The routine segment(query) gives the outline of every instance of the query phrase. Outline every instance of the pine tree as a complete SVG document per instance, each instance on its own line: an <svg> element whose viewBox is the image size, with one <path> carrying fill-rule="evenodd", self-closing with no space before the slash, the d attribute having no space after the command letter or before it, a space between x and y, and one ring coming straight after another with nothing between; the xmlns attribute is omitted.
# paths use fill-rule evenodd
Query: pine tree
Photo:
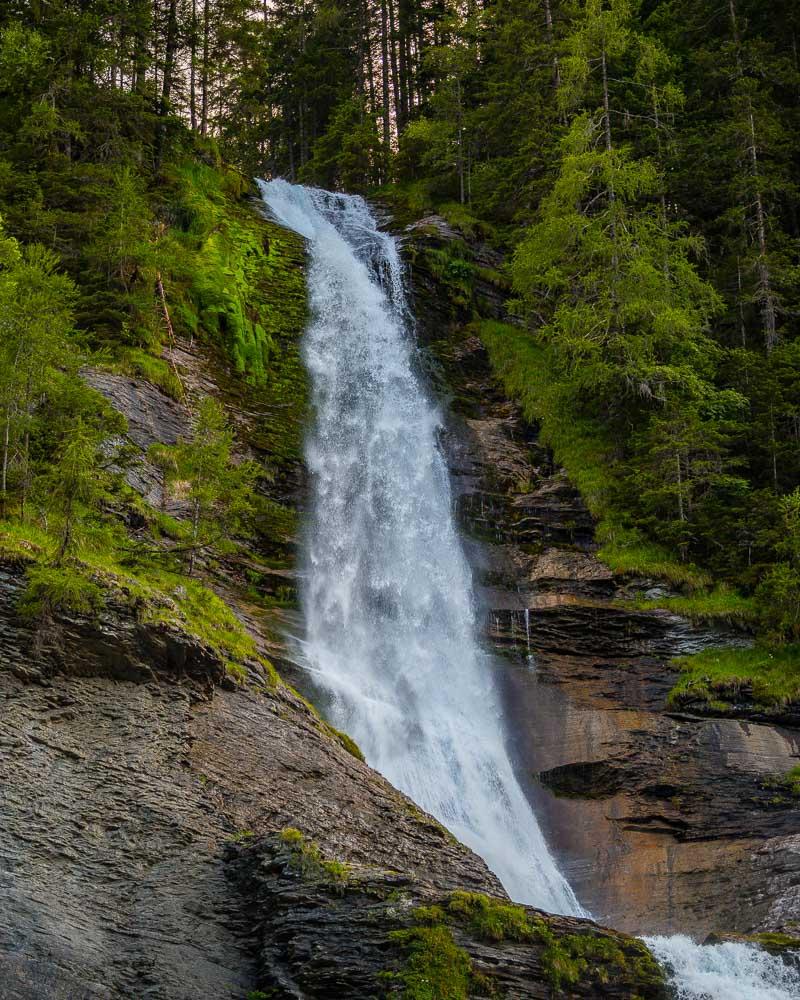
<svg viewBox="0 0 800 1000"><path fill-rule="evenodd" d="M580 409L622 432L627 441L628 474L634 481L654 455L658 467L674 470L671 487L637 491L640 509L677 524L681 540L692 515L692 498L701 485L722 482L724 443L717 428L712 434L711 411L735 410L742 402L735 392L719 393L713 383L718 352L708 334L710 320L721 307L717 294L700 276L695 263L703 250L702 240L687 233L685 226L666 217L661 176L654 162L618 142L614 121L623 118L625 109L615 107L609 83L616 66L644 51L652 65L653 44L642 49L632 29L630 5L622 0L607 6L598 0L587 0L565 45L567 54L561 61L561 108L573 117L562 146L559 176L541 208L541 217L519 244L514 259L514 282L531 312L547 311L536 337L547 347L554 374ZM624 429L632 424L645 428L632 440Z"/></svg>
<svg viewBox="0 0 800 1000"><path fill-rule="evenodd" d="M206 397L200 405L192 438L169 448L157 445L154 454L164 474L164 490L170 489L189 505L191 530L190 542L187 548L187 574L194 575L197 557L207 548L244 530L253 514L253 490L259 471L255 463L247 461L236 462L232 455L234 439L223 410L217 402ZM170 450L175 462L167 461Z"/></svg>

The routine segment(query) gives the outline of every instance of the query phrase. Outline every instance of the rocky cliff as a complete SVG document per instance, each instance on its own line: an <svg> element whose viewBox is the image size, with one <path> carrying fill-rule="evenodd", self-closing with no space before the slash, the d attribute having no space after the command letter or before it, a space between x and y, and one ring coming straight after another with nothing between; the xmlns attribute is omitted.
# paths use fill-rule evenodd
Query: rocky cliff
<svg viewBox="0 0 800 1000"><path fill-rule="evenodd" d="M127 417L129 442L138 459L125 471L129 484L146 501L181 517L180 502L162 505L159 474L146 457L148 446L184 435L197 397L208 393L223 401L238 432L240 449L273 468L270 518L249 559L222 554L201 566L207 582L251 635L254 653L232 673L217 649L177 613L183 595L176 591L154 617L145 597L102 578L104 606L93 613L55 612L45 627L19 612L27 561L24 545L0 565L0 695L3 699L0 816L0 996L13 1000L254 998L412 996L433 974L446 977L448 996L660 997L663 984L643 945L586 921L557 920L506 905L504 892L482 862L365 764L354 746L272 671L266 658L291 672L284 634L292 617L294 512L302 502L304 481L296 446L302 407L293 403L291 428L280 399L244 386L213 351L197 343L175 342L166 353L186 391L180 404L141 378L105 371L85 375ZM140 526L134 511L127 524L134 542Z"/></svg>
<svg viewBox="0 0 800 1000"><path fill-rule="evenodd" d="M775 793L775 778L796 765L800 751L796 704L781 707L783 725L765 724L763 709L748 703L746 690L730 719L670 709L666 699L678 675L671 658L715 645L748 643L748 634L729 626L690 621L666 610L641 610L631 597L667 595L662 581L616 576L597 559L592 520L575 488L495 381L482 342L466 328L474 317L503 315L496 276L499 260L489 249L466 240L436 217L410 227L404 234L412 266L421 336L435 360L432 378L451 401L448 444L461 522L469 538L488 639L496 645L516 755L552 845L581 902L604 922L637 933L781 930L793 927L800 916L800 800ZM445 262L465 260L474 268L469 297L464 297L459 268Z"/></svg>

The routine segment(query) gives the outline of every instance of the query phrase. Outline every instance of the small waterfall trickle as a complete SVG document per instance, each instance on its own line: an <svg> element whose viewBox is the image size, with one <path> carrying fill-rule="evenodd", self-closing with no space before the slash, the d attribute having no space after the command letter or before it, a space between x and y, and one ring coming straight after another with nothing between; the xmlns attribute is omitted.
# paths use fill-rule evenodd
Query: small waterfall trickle
<svg viewBox="0 0 800 1000"><path fill-rule="evenodd" d="M303 351L311 380L314 420L305 449L314 489L308 523L303 601L307 630L304 655L330 698L333 721L358 741L369 763L436 817L486 860L514 899L554 912L585 915L550 853L534 813L513 771L504 740L504 723L488 660L477 640L470 574L455 528L447 468L437 442L441 420L415 373L401 266L394 238L380 231L363 199L300 187L279 180L260 183L263 198L277 219L309 240L309 288L311 316ZM678 996L684 1000L793 1000L800 996L800 981L779 959L744 944L703 947L679 936L649 941L656 956L673 972ZM530 617L526 609L523 626L530 651Z"/></svg>

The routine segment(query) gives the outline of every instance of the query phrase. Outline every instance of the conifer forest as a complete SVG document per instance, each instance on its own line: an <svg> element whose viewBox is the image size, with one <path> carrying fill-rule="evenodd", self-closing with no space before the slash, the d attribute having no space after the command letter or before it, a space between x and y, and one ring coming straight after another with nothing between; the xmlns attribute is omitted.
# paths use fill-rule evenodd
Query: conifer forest
<svg viewBox="0 0 800 1000"><path fill-rule="evenodd" d="M0 692L0 799L0 998L11 1000L216 1000L519 997L787 1000L800 996L800 246L800 3L750 0L3 0L0 4Z"/></svg>

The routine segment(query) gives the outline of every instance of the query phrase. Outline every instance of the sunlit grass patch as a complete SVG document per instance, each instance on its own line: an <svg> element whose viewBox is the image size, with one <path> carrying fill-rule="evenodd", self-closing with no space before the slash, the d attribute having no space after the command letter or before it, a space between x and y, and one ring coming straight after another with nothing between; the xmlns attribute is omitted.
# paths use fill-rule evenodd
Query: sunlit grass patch
<svg viewBox="0 0 800 1000"><path fill-rule="evenodd" d="M756 645L748 648L709 649L672 661L681 668L681 673L668 698L668 705L675 706L698 701L705 702L712 708L724 710L739 699L745 699L767 707L776 707L800 699L800 645L769 647Z"/></svg>

